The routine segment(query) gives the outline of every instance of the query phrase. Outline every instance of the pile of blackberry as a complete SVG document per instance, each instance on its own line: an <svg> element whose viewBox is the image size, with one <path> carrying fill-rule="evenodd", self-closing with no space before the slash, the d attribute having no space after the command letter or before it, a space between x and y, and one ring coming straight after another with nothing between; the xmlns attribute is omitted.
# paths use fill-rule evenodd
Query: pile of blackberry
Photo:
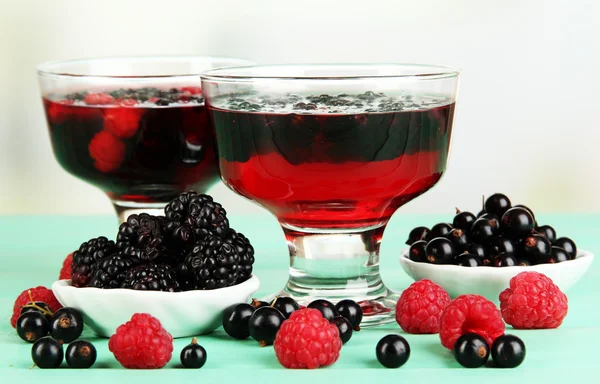
<svg viewBox="0 0 600 384"><path fill-rule="evenodd" d="M164 216L155 216L144 213L130 215L126 221L120 225L115 242L102 236L83 243L73 255L71 283L77 287L92 287L108 289L119 288L173 292L191 290L207 290L231 286L244 282L250 278L254 261L254 250L249 240L242 234L230 228L225 209L209 195L185 191L166 205Z"/></svg>
<svg viewBox="0 0 600 384"><path fill-rule="evenodd" d="M548 225L539 225L532 210L524 205L513 205L507 196L498 192L484 200L482 210L476 215L470 212L457 210L452 223L439 223L430 228L424 227L416 227L410 233L406 244L410 246L409 257L412 261L436 264L453 264L466 267L489 266L499 267L514 266L527 266L540 264L565 262L578 256L575 242L566 236L558 238L555 229Z"/></svg>

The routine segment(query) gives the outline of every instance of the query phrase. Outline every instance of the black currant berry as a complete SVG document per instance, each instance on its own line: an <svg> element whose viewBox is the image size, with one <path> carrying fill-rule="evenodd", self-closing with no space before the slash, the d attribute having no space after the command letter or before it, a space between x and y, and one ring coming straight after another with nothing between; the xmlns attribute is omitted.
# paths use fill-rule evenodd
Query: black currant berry
<svg viewBox="0 0 600 384"><path fill-rule="evenodd" d="M411 245L417 241L426 239L429 233L429 229L426 227L420 226L422 227L417 227L412 230L411 231L408 238L404 244Z"/></svg>
<svg viewBox="0 0 600 384"><path fill-rule="evenodd" d="M516 248L515 244L511 239L503 237L498 237L491 240L488 246L488 253L491 258L494 258L499 255L503 253L510 254L516 254Z"/></svg>
<svg viewBox="0 0 600 384"><path fill-rule="evenodd" d="M406 363L410 356L410 347L406 339L399 335L392 334L384 337L379 341L376 347L376 352L377 360L384 366L388 368L398 368Z"/></svg>
<svg viewBox="0 0 600 384"><path fill-rule="evenodd" d="M293 299L289 297L277 297L272 305L273 307L277 309L283 314L286 319L288 319L294 311L300 309L300 305Z"/></svg>
<svg viewBox="0 0 600 384"><path fill-rule="evenodd" d="M575 242L569 238L565 237L561 237L556 240L553 245L557 247L562 248L568 253L571 259L575 259L577 255L577 248Z"/></svg>
<svg viewBox="0 0 600 384"><path fill-rule="evenodd" d="M483 264L483 258L479 256L471 254L463 254L462 256L461 254L458 264L459 266L472 267L482 266Z"/></svg>
<svg viewBox="0 0 600 384"><path fill-rule="evenodd" d="M454 345L453 352L456 361L466 368L477 368L483 366L488 360L490 352L489 347L485 339L479 335L474 333L468 333L459 337Z"/></svg>
<svg viewBox="0 0 600 384"><path fill-rule="evenodd" d="M499 229L499 224L496 219L480 218L475 221L471 230L470 235L471 239L475 242L483 245L488 244L491 239L498 233Z"/></svg>
<svg viewBox="0 0 600 384"><path fill-rule="evenodd" d="M58 368L62 363L64 356L63 348L61 343L51 337L47 336L39 339L32 346L31 354L34 364L40 368Z"/></svg>
<svg viewBox="0 0 600 384"><path fill-rule="evenodd" d="M50 327L44 315L40 312L26 312L20 315L16 324L16 329L19 336L22 340L33 343L39 339L48 335Z"/></svg>
<svg viewBox="0 0 600 384"><path fill-rule="evenodd" d="M322 299L318 299L310 303L307 307L319 310L325 319L332 321L334 317L338 316L339 314L335 306L331 302Z"/></svg>
<svg viewBox="0 0 600 384"><path fill-rule="evenodd" d="M338 311L339 315L347 319L350 323L355 331L359 331L361 322L363 317L363 313L362 309L359 304L352 300L346 299L338 302L335 306L336 310Z"/></svg>
<svg viewBox="0 0 600 384"><path fill-rule="evenodd" d="M248 324L250 318L256 309L256 308L249 304L243 303L235 304L229 307L224 310L222 322L223 328L228 335L236 339L241 340L248 338L250 336Z"/></svg>
<svg viewBox="0 0 600 384"><path fill-rule="evenodd" d="M68 343L79 338L83 330L83 319L81 313L76 308L64 307L55 312L50 323L50 335L55 339L64 343Z"/></svg>
<svg viewBox="0 0 600 384"><path fill-rule="evenodd" d="M518 204L519 205L514 205L513 208L523 208L530 212L535 222L535 215L533 211L533 210L528 207L524 205Z"/></svg>
<svg viewBox="0 0 600 384"><path fill-rule="evenodd" d="M261 301L255 298L253 298L251 303L251 307L252 306L256 309L263 307L269 307L270 305L270 303L263 301Z"/></svg>
<svg viewBox="0 0 600 384"><path fill-rule="evenodd" d="M440 237L432 240L427 244L426 249L426 258L429 263L438 264L447 264L451 263L454 257L455 253L455 249L453 243L448 239L444 237Z"/></svg>
<svg viewBox="0 0 600 384"><path fill-rule="evenodd" d="M330 322L335 325L339 331L339 335L341 339L343 344L344 344L351 339L353 331L352 326L346 318L341 316L337 316Z"/></svg>
<svg viewBox="0 0 600 384"><path fill-rule="evenodd" d="M524 239L522 244L523 250L523 255L533 264L538 264L546 262L550 256L551 252L551 244L544 236L540 235L531 235Z"/></svg>
<svg viewBox="0 0 600 384"><path fill-rule="evenodd" d="M490 196L485 200L484 207L486 213L494 214L500 217L509 209L511 208L511 203L509 199L505 194L497 193Z"/></svg>
<svg viewBox="0 0 600 384"><path fill-rule="evenodd" d="M515 336L506 334L496 338L491 349L491 356L497 368L514 368L520 365L524 361L526 353L525 345L522 340Z"/></svg>
<svg viewBox="0 0 600 384"><path fill-rule="evenodd" d="M21 307L20 315L21 315L27 312L38 312L43 314L49 322L51 318L53 313L47 304L43 302L35 302L33 303L29 303Z"/></svg>
<svg viewBox="0 0 600 384"><path fill-rule="evenodd" d="M507 235L512 237L521 238L531 233L534 227L534 219L530 212L526 209L517 207L518 208L512 208L505 212L500 221L501 230Z"/></svg>
<svg viewBox="0 0 600 384"><path fill-rule="evenodd" d="M426 260L426 255L425 250L427 243L427 241L423 240L419 240L411 245L409 251L409 259L416 262L425 262Z"/></svg>
<svg viewBox="0 0 600 384"><path fill-rule="evenodd" d="M527 266L531 266L531 263L526 259L518 259L518 264L516 265L523 267Z"/></svg>
<svg viewBox="0 0 600 384"><path fill-rule="evenodd" d="M471 243L466 247L465 252L471 254L479 256L483 258L487 257L487 252L484 246L475 243Z"/></svg>
<svg viewBox="0 0 600 384"><path fill-rule="evenodd" d="M466 211L461 211L457 210L456 214L453 220L452 226L455 228L462 229L463 231L468 233L476 219L476 216L470 212Z"/></svg>
<svg viewBox="0 0 600 384"><path fill-rule="evenodd" d="M501 253L495 257L493 261L493 265L496 267L507 267L514 266L518 265L518 262L516 258L513 254Z"/></svg>
<svg viewBox="0 0 600 384"><path fill-rule="evenodd" d="M570 260L570 256L569 255L564 249L554 246L552 247L551 248L551 254L547 262L550 263L558 263Z"/></svg>
<svg viewBox="0 0 600 384"><path fill-rule="evenodd" d="M82 340L78 340L69 344L66 350L65 358L68 365L72 368L88 368L92 366L95 362L97 357L97 352L95 347L90 342Z"/></svg>
<svg viewBox="0 0 600 384"><path fill-rule="evenodd" d="M461 229L452 229L446 236L453 244L456 251L459 252L463 252L466 248L468 244L468 239L466 233Z"/></svg>
<svg viewBox="0 0 600 384"><path fill-rule="evenodd" d="M207 358L207 354L205 349L200 345L199 345L196 337L194 337L189 345L185 346L182 350L180 354L180 360L184 368L191 368L198 369L202 367L206 362Z"/></svg>
<svg viewBox="0 0 600 384"><path fill-rule="evenodd" d="M554 243L556 240L556 232L553 227L552 227L548 225L542 225L544 226L539 226L535 228L535 232L542 235L547 238L550 242L550 243Z"/></svg>
<svg viewBox="0 0 600 384"><path fill-rule="evenodd" d="M453 229L451 225L447 223L438 223L432 227L427 237L428 241L438 237L444 237Z"/></svg>
<svg viewBox="0 0 600 384"><path fill-rule="evenodd" d="M272 307L261 307L256 310L249 319L249 330L250 336L260 343L261 346L272 345L275 339L277 333L282 323L286 320L282 313L278 310Z"/></svg>

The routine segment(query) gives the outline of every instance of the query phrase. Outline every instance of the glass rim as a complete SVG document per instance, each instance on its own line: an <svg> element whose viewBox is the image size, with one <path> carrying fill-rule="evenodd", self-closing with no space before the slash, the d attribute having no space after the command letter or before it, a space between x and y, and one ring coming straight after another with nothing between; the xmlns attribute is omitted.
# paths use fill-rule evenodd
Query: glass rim
<svg viewBox="0 0 600 384"><path fill-rule="evenodd" d="M314 63L280 64L253 65L211 69L201 74L202 80L213 81L217 82L222 81L241 82L245 81L266 80L314 80L318 81L329 80L352 80L397 79L431 80L458 77L461 72L460 69L445 66L426 64L400 63ZM394 68L390 73L376 74L336 75L284 75L262 74L251 74L252 70L268 71L271 70L291 69L295 68L302 69L331 69L337 67L344 67L347 69L354 67L363 69ZM401 73L402 68L406 69L411 68L420 69L415 73ZM249 74L239 74L245 71Z"/></svg>
<svg viewBox="0 0 600 384"><path fill-rule="evenodd" d="M173 74L133 75L113 75L91 74L72 73L59 69L65 66L81 64L91 62L101 63L104 62L128 62L132 63L153 62L176 62L180 61L183 63L187 61L191 62L200 60L226 63L230 63L232 66L239 65L243 63L250 64L255 62L249 59L235 57L202 55L168 55L162 56L159 55L155 56L103 56L86 58L48 61L41 63L36 66L36 71L39 76L47 77L70 78L125 79L142 79L186 77L199 76L203 72L193 72Z"/></svg>

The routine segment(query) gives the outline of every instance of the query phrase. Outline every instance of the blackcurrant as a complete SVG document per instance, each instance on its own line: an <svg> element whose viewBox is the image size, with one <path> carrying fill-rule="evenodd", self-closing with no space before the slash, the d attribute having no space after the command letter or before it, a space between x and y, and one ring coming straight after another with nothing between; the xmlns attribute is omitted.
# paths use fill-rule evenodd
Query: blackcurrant
<svg viewBox="0 0 600 384"><path fill-rule="evenodd" d="M273 302L272 306L277 309L283 314L286 319L288 319L294 311L300 309L300 305L296 301L290 297L277 297Z"/></svg>
<svg viewBox="0 0 600 384"><path fill-rule="evenodd" d="M194 337L189 345L185 346L182 350L180 354L180 360L184 368L191 368L198 369L202 367L206 363L207 359L207 354L205 349L200 345L199 345L196 337Z"/></svg>
<svg viewBox="0 0 600 384"><path fill-rule="evenodd" d="M550 242L550 243L554 243L556 239L556 232L553 227L552 227L548 225L542 225L544 226L539 226L535 228L535 232L542 235L547 238Z"/></svg>
<svg viewBox="0 0 600 384"><path fill-rule="evenodd" d="M505 334L497 338L492 345L491 350L492 358L497 368L514 368L520 365L524 361L526 353L525 345L521 339L512 335Z"/></svg>
<svg viewBox="0 0 600 384"><path fill-rule="evenodd" d="M281 325L286 319L280 311L272 307L261 307L256 310L249 319L249 330L250 336L260 343L261 346L272 345L275 339L277 333Z"/></svg>
<svg viewBox="0 0 600 384"><path fill-rule="evenodd" d="M502 217L500 223L501 230L507 235L513 237L521 238L531 233L534 227L534 221L533 217L529 211L523 208L518 207L516 208L512 208L506 211Z"/></svg>
<svg viewBox="0 0 600 384"><path fill-rule="evenodd" d="M379 341L376 347L376 355L377 359L384 367L391 368L398 368L406 363L410 356L410 347L406 339L399 335L392 334L384 337Z"/></svg>
<svg viewBox="0 0 600 384"><path fill-rule="evenodd" d="M95 347L90 342L83 340L78 340L69 344L66 350L65 358L68 365L72 368L88 368L92 366L95 362L97 357L97 352Z"/></svg>
<svg viewBox="0 0 600 384"><path fill-rule="evenodd" d="M490 220L494 219L493 220L499 221L500 219L500 217L495 214L487 213L484 214L478 218L485 218Z"/></svg>
<svg viewBox="0 0 600 384"><path fill-rule="evenodd" d="M551 252L550 256L547 261L549 263L558 263L570 260L570 256L569 255L564 249L554 246L552 247L551 248Z"/></svg>
<svg viewBox="0 0 600 384"><path fill-rule="evenodd" d="M493 265L496 267L505 267L514 266L518 265L518 262L516 258L513 254L503 253L501 253L495 257L493 261Z"/></svg>
<svg viewBox="0 0 600 384"><path fill-rule="evenodd" d="M488 360L490 352L489 347L485 339L479 335L474 333L466 333L458 338L453 348L453 353L456 361L466 368L477 368L483 366Z"/></svg>
<svg viewBox="0 0 600 384"><path fill-rule="evenodd" d="M472 225L476 219L476 217L473 213L466 211L462 211L462 212L457 209L457 212L453 220L452 227L460 229L468 233L471 229Z"/></svg>
<svg viewBox="0 0 600 384"><path fill-rule="evenodd" d="M487 252L484 246L475 243L471 243L466 247L465 252L471 254L479 256L483 258L487 257Z"/></svg>
<svg viewBox="0 0 600 384"><path fill-rule="evenodd" d="M425 262L426 260L426 255L425 250L427 243L427 241L423 240L419 240L411 245L409 251L409 259L416 262Z"/></svg>
<svg viewBox="0 0 600 384"><path fill-rule="evenodd" d="M483 258L479 256L471 254L464 254L460 256L460 257L458 265L461 266L469 267L473 267L482 266L483 264Z"/></svg>
<svg viewBox="0 0 600 384"><path fill-rule="evenodd" d="M412 229L411 231L408 238L405 243L405 244L410 245L417 241L426 239L429 233L429 229L426 227L422 226Z"/></svg>
<svg viewBox="0 0 600 384"><path fill-rule="evenodd" d="M517 265L520 266L531 266L531 263L526 259L518 259L518 261Z"/></svg>
<svg viewBox="0 0 600 384"><path fill-rule="evenodd" d="M426 249L426 258L429 263L438 264L447 264L451 263L453 259L456 252L453 243L448 239L444 237L439 237L432 240L427 244Z"/></svg>
<svg viewBox="0 0 600 384"><path fill-rule="evenodd" d="M363 313L362 309L359 304L352 300L346 299L338 302L335 306L336 310L338 311L339 315L347 319L350 323L355 331L359 331L361 322L363 317Z"/></svg>
<svg viewBox="0 0 600 384"><path fill-rule="evenodd" d="M351 339L353 331L352 326L349 321L345 318L341 316L337 316L330 322L337 327L339 331L339 335L341 339L343 344L344 344Z"/></svg>
<svg viewBox="0 0 600 384"><path fill-rule="evenodd" d="M499 228L499 224L496 219L478 218L474 223L470 233L470 236L473 241L479 244L486 245L498 232Z"/></svg>
<svg viewBox="0 0 600 384"><path fill-rule="evenodd" d="M55 339L64 343L69 343L72 341L77 339L81 334L83 330L83 319L81 313L77 309L69 307L63 307L55 312L51 318L50 327L50 335Z"/></svg>
<svg viewBox="0 0 600 384"><path fill-rule="evenodd" d="M511 208L511 202L507 196L501 193L497 193L490 196L485 200L484 207L486 213L494 214L500 217L509 209Z"/></svg>
<svg viewBox="0 0 600 384"><path fill-rule="evenodd" d="M543 263L547 261L551 253L551 244L544 236L540 235L530 235L524 239L522 244L523 250L523 255L533 264L538 264Z"/></svg>
<svg viewBox="0 0 600 384"><path fill-rule="evenodd" d="M453 229L445 236L454 244L455 251L459 252L463 252L466 248L468 244L468 239L466 233L461 229Z"/></svg>
<svg viewBox="0 0 600 384"><path fill-rule="evenodd" d="M318 299L311 302L307 307L319 310L325 319L329 321L333 320L333 318L339 315L339 314L335 306L331 302L322 299Z"/></svg>
<svg viewBox="0 0 600 384"><path fill-rule="evenodd" d="M250 335L248 327L248 323L250 318L256 309L256 308L249 304L243 303L235 304L229 307L224 310L222 322L223 328L228 335L236 339L241 340L248 338Z"/></svg>
<svg viewBox="0 0 600 384"><path fill-rule="evenodd" d="M427 241L438 237L443 237L445 236L453 229L451 225L447 223L438 223L432 227L427 237Z"/></svg>
<svg viewBox="0 0 600 384"><path fill-rule="evenodd" d="M26 312L20 315L16 324L16 329L19 336L22 340L32 343L43 337L48 335L50 327L44 315L40 312Z"/></svg>
<svg viewBox="0 0 600 384"><path fill-rule="evenodd" d="M491 258L495 258L497 256L502 253L511 254L516 254L516 248L515 244L511 239L503 237L497 237L492 239L488 245L488 253Z"/></svg>
<svg viewBox="0 0 600 384"><path fill-rule="evenodd" d="M577 248L575 242L569 238L565 237L561 237L556 240L553 245L557 247L563 248L569 255L571 259L575 259L577 255Z"/></svg>
<svg viewBox="0 0 600 384"><path fill-rule="evenodd" d="M255 298L253 298L251 303L251 307L252 306L256 309L263 307L267 307L270 306L270 303L263 301L261 301Z"/></svg>
<svg viewBox="0 0 600 384"><path fill-rule="evenodd" d="M517 204L518 205L514 205L513 208L523 208L529 211L534 219L535 221L535 215L533 211L533 210L526 206L525 205Z"/></svg>
<svg viewBox="0 0 600 384"><path fill-rule="evenodd" d="M51 337L47 336L39 339L32 345L31 356L34 364L40 368L58 368L62 363L64 356L63 348L61 343Z"/></svg>
<svg viewBox="0 0 600 384"><path fill-rule="evenodd" d="M37 312L42 313L49 322L51 318L53 313L47 304L43 302L35 302L33 303L29 303L21 307L20 315L21 315L27 312Z"/></svg>

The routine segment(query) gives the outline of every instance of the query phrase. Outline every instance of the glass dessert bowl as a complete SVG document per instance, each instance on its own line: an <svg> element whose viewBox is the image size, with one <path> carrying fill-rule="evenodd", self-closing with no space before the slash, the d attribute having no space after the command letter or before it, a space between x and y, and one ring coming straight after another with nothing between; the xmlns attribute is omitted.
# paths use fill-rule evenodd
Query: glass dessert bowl
<svg viewBox="0 0 600 384"><path fill-rule="evenodd" d="M236 65L249 65L248 60L208 57L117 57L44 63L38 66L38 77L52 145L56 159L65 171L103 190L112 201L121 222L125 221L128 215L136 211L150 211L161 208L180 193L192 189L203 193L218 180L217 159L213 133L208 124L199 75L206 70Z"/></svg>
<svg viewBox="0 0 600 384"><path fill-rule="evenodd" d="M289 280L281 294L292 297L303 304L321 298L334 302L349 298L361 303L364 312L363 325L374 325L393 321L397 294L386 288L379 274L379 247L385 227L394 212L401 206L427 191L439 181L445 171L450 142L459 75L456 70L438 66L365 64L361 65L293 65L238 67L208 71L201 76L209 118L216 131L221 179L235 192L263 206L277 217L284 231L289 248L290 262Z"/></svg>

